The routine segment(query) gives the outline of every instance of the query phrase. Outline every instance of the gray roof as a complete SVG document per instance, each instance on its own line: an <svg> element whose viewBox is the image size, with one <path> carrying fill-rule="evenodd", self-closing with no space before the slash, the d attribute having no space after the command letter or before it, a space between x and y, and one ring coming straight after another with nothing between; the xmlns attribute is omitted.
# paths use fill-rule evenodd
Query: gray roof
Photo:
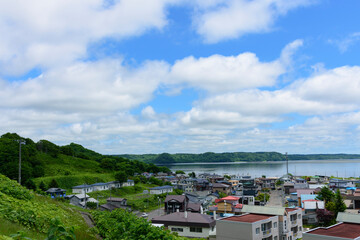
<svg viewBox="0 0 360 240"><path fill-rule="evenodd" d="M110 198L111 197L107 198L107 201L117 202L121 202L128 199L123 198L116 198L112 197Z"/></svg>
<svg viewBox="0 0 360 240"><path fill-rule="evenodd" d="M66 190L65 189L57 188L50 188L45 192L50 193L55 193L62 192L66 192Z"/></svg>
<svg viewBox="0 0 360 240"><path fill-rule="evenodd" d="M162 186L151 188L149 189L151 190L157 190L166 189L173 188L173 186L165 185L166 186Z"/></svg>
<svg viewBox="0 0 360 240"><path fill-rule="evenodd" d="M284 212L287 210L283 207L274 207L258 206L244 205L242 209L242 212L247 213L251 213L269 215L284 215Z"/></svg>
<svg viewBox="0 0 360 240"><path fill-rule="evenodd" d="M102 186L110 184L108 183L96 183L94 184L90 185L92 186Z"/></svg>
<svg viewBox="0 0 360 240"><path fill-rule="evenodd" d="M74 189L79 189L92 187L92 185L82 184L84 185L80 185L72 187Z"/></svg>
<svg viewBox="0 0 360 240"><path fill-rule="evenodd" d="M185 212L177 212L163 216L159 216L152 219L152 223L158 223L168 225L181 226L206 227L210 227L215 226L216 222L213 218L208 215L206 215L198 213L186 212L187 216L186 218L185 216Z"/></svg>
<svg viewBox="0 0 360 240"><path fill-rule="evenodd" d="M360 215L356 214L345 213L343 212L339 212L336 220L337 222L341 222L354 223L360 224Z"/></svg>
<svg viewBox="0 0 360 240"><path fill-rule="evenodd" d="M167 195L165 201L163 202L169 202L167 201L175 200L179 202L185 202L186 197L183 195Z"/></svg>

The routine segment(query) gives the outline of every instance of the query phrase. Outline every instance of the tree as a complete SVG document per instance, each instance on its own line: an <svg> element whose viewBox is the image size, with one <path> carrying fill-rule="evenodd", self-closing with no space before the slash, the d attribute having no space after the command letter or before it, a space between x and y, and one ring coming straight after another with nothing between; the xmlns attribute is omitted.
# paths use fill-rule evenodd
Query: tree
<svg viewBox="0 0 360 240"><path fill-rule="evenodd" d="M343 198L340 193L339 189L338 189L335 195L334 201L335 205L335 216L337 216L338 212L344 212L346 210L346 206L344 202Z"/></svg>
<svg viewBox="0 0 360 240"><path fill-rule="evenodd" d="M232 178L228 175L224 175L224 179L225 178L229 180Z"/></svg>
<svg viewBox="0 0 360 240"><path fill-rule="evenodd" d="M334 222L335 224L334 214L332 212L325 209L317 209L316 212L319 223L322 225L328 226L333 224Z"/></svg>
<svg viewBox="0 0 360 240"><path fill-rule="evenodd" d="M188 173L189 177L195 178L196 176L195 172L190 172L192 173Z"/></svg>
<svg viewBox="0 0 360 240"><path fill-rule="evenodd" d="M59 186L56 180L54 179L53 178L48 187L49 188L58 188Z"/></svg>
<svg viewBox="0 0 360 240"><path fill-rule="evenodd" d="M117 182L118 180L121 184L122 183L126 182L128 178L127 174L123 171L119 171L115 174L115 178Z"/></svg>
<svg viewBox="0 0 360 240"><path fill-rule="evenodd" d="M26 188L34 190L36 190L37 186L36 188L36 185L32 179L27 179L29 180L26 180L25 184Z"/></svg>
<svg viewBox="0 0 360 240"><path fill-rule="evenodd" d="M333 190L332 192L328 187L324 186L325 187L322 187L316 199L318 200L325 201L325 203L327 203L333 200L334 196Z"/></svg>
<svg viewBox="0 0 360 240"><path fill-rule="evenodd" d="M39 185L39 189L43 191L46 191L46 189L47 191L46 186L45 184L42 180Z"/></svg>
<svg viewBox="0 0 360 240"><path fill-rule="evenodd" d="M185 174L185 172L181 170L178 170L174 173L177 174Z"/></svg>

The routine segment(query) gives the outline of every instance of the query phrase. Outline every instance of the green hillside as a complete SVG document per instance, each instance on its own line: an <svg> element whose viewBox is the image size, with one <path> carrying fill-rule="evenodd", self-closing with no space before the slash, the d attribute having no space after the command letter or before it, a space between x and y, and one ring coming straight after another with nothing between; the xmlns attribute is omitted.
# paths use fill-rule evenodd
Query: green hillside
<svg viewBox="0 0 360 240"><path fill-rule="evenodd" d="M27 189L21 186L16 182L0 174L0 235L8 235L16 233L19 231L23 231L26 235L35 239L45 239L47 233L57 218L59 224L66 229L70 229L74 226L74 232L77 239L96 239L92 232L86 224L78 210L69 204L53 200L50 198L38 195Z"/></svg>

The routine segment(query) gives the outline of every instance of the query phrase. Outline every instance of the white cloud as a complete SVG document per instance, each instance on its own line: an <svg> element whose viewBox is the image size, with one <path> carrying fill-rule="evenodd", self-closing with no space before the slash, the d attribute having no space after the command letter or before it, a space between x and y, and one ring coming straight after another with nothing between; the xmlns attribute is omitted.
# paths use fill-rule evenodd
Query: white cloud
<svg viewBox="0 0 360 240"><path fill-rule="evenodd" d="M332 39L329 40L329 43L336 45L339 49L341 53L343 53L347 51L349 47L350 47L356 43L360 41L360 32L356 32L347 36L347 37L340 40L336 40Z"/></svg>
<svg viewBox="0 0 360 240"><path fill-rule="evenodd" d="M248 33L253 33L266 32L272 29L273 24L278 17L284 15L291 10L299 7L308 5L314 2L310 0L297 0L293 1L283 0L255 0L251 1L245 0L230 0L228 1L211 1L211 4L204 4L203 1L197 1L198 5L203 8L195 16L195 25L199 34L209 43L215 43L224 40L237 38ZM214 5L218 5L215 9Z"/></svg>
<svg viewBox="0 0 360 240"><path fill-rule="evenodd" d="M151 99L161 80L167 72L168 64L161 62L147 62L137 69L130 69L123 66L120 60L105 59L100 61L94 62L77 63L68 67L61 67L45 73L39 77L22 82L7 83L4 87L0 89L0 107L30 109L42 112L43 111L66 113L78 112L85 116L97 116L106 113L129 110L134 107Z"/></svg>
<svg viewBox="0 0 360 240"><path fill-rule="evenodd" d="M165 7L169 4L175 2L171 0L156 0L152 1L134 0L115 1L113 5L105 8L103 0L81 0L77 1L65 0L54 0L50 1L42 0L27 1L23 0L15 0L13 1L1 1L0 6L0 73L13 74L21 74L35 67L48 68L61 65L67 65L75 60L86 57L87 45L92 42L108 37L119 39L138 35L150 29L162 29L167 23Z"/></svg>

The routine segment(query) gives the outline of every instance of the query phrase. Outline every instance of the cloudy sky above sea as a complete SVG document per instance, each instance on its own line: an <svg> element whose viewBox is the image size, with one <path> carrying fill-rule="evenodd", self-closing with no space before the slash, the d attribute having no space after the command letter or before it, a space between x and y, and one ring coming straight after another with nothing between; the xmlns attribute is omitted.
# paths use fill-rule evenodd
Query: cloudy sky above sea
<svg viewBox="0 0 360 240"><path fill-rule="evenodd" d="M46 139L60 145L75 142L103 154L180 152L185 153L251 151L273 151L295 153L360 153L360 1L312 0L53 0L12 0L0 2L0 133L14 132L34 140Z"/></svg>

